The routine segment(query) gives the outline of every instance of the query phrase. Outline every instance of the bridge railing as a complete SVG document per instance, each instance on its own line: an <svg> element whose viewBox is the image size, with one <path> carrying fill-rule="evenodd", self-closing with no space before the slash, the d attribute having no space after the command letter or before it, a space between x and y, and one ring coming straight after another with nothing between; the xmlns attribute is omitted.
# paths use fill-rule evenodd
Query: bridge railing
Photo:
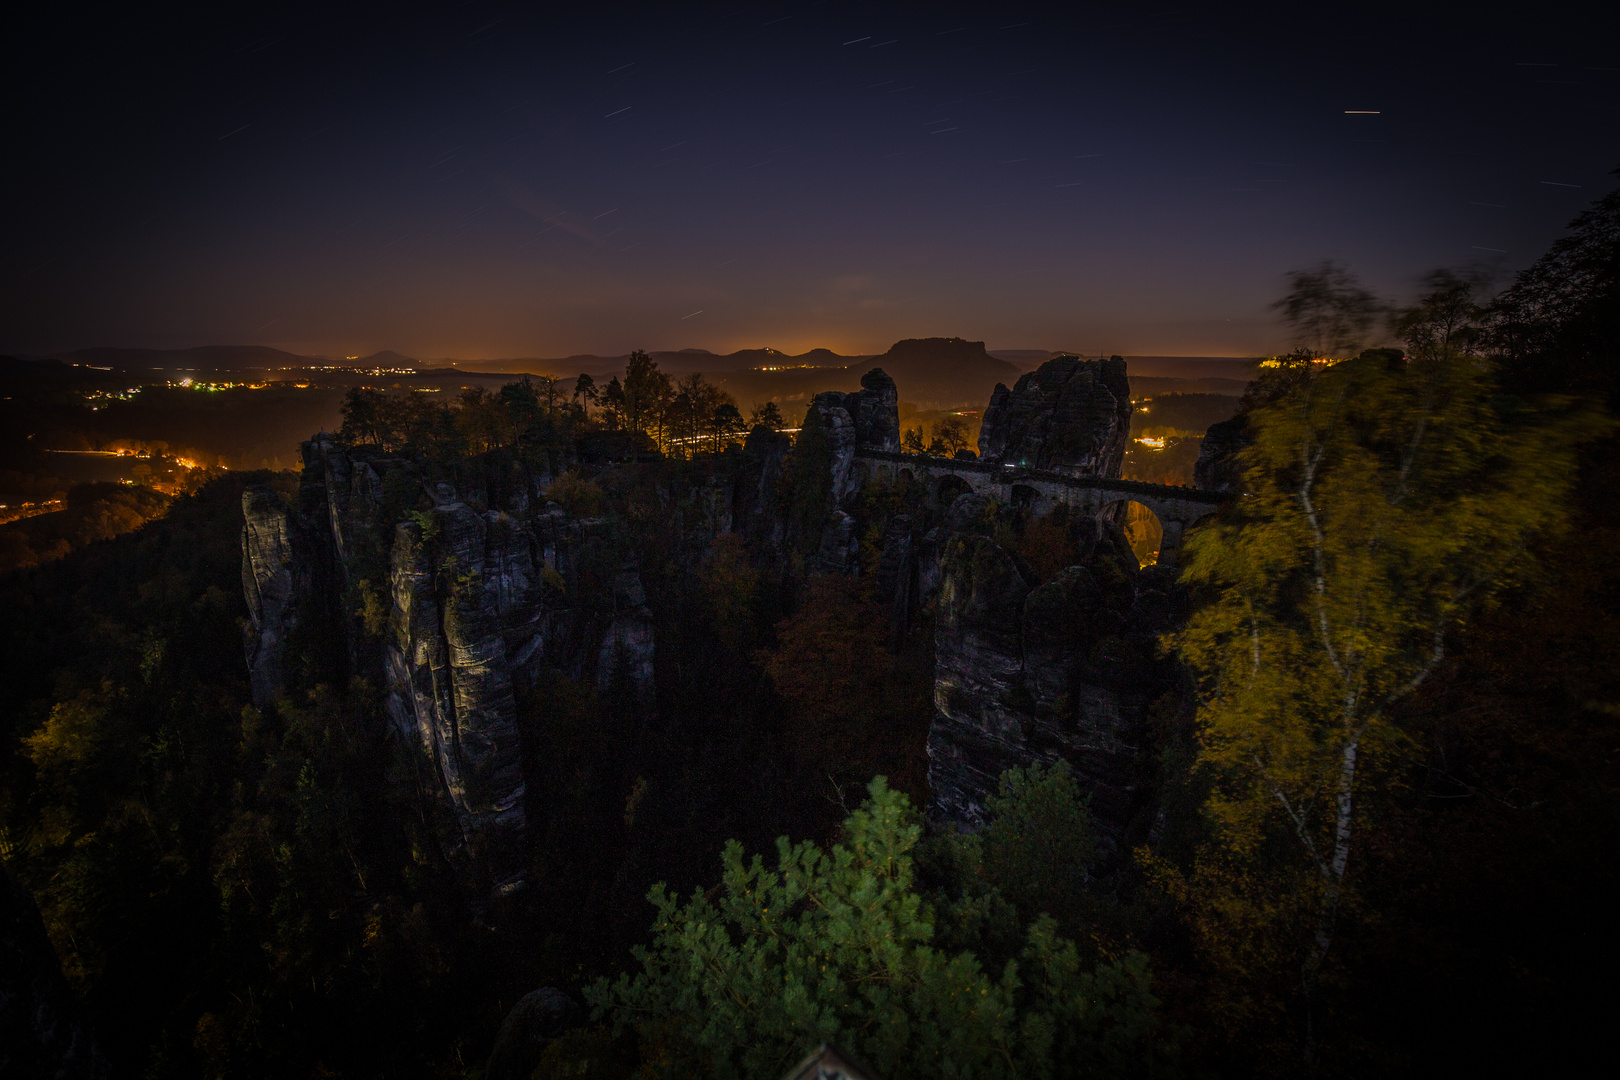
<svg viewBox="0 0 1620 1080"><path fill-rule="evenodd" d="M890 461L936 472L972 473L996 477L1000 481L1008 483L1023 481L1047 482L1063 486L1141 495L1165 499L1177 499L1217 506L1232 499L1228 493L1186 486L1154 484L1142 481L1081 476L971 459L948 458L925 454L912 454L856 447L855 458Z"/></svg>

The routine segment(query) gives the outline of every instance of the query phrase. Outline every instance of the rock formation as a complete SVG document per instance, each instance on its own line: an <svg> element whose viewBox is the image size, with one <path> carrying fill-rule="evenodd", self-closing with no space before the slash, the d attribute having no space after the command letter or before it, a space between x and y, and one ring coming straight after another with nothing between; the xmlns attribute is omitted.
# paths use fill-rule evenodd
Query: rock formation
<svg viewBox="0 0 1620 1080"><path fill-rule="evenodd" d="M858 490L860 481L852 466L857 447L893 452L899 451L898 394L895 382L880 368L874 368L861 378L862 390L850 392L828 391L816 395L810 409L817 414L827 433L832 452L830 509L837 509Z"/></svg>
<svg viewBox="0 0 1620 1080"><path fill-rule="evenodd" d="M380 681L391 726L415 760L421 790L444 810L447 853L457 863L472 858L497 877L510 877L525 819L524 751L518 718L517 695L549 668L611 694L624 692L649 715L654 706L654 628L636 557L604 519L573 519L522 471L487 482L476 506L445 481L428 485L418 465L320 435L303 445L304 465L295 509L288 509L268 487L249 488L243 499L243 581L251 617L246 647L255 703L264 708L290 690L289 643L296 636L301 674L337 678L337 664L310 663L310 656L347 658L349 671ZM715 533L733 528L733 491L712 485L697 494L702 528ZM773 493L782 455L777 447L751 486ZM759 491L742 501L754 528L781 532L759 505ZM362 602L369 595L378 610L368 625ZM498 492L505 507L484 508Z"/></svg>
<svg viewBox="0 0 1620 1080"><path fill-rule="evenodd" d="M1036 371L1022 376L1013 389L997 383L984 415L979 438L979 457L988 462L1087 476L1118 477L1129 438L1131 407L1125 361L1118 355L1106 361L1086 361L1074 356L1060 356L1043 363Z"/></svg>
<svg viewBox="0 0 1620 1080"><path fill-rule="evenodd" d="M262 710L284 691L284 662L288 638L297 628L311 585L307 553L295 550L303 545L294 539L298 530L293 515L271 488L254 484L243 491L243 586L249 614L245 641L252 702Z"/></svg>
<svg viewBox="0 0 1620 1080"><path fill-rule="evenodd" d="M1050 581L1038 585L1012 554L981 531L960 530L948 541L942 562L936 634L936 714L928 743L933 818L975 827L984 820L984 797L996 790L999 773L1010 767L1062 760L1074 768L1104 830L1115 839L1127 833L1144 808L1142 774L1145 763L1149 704L1176 686L1174 666L1156 656L1155 636L1171 626L1173 581L1168 573L1139 569L1122 532L1108 520L1080 518L1069 524L1077 561ZM952 516L971 520L973 495L963 495Z"/></svg>
<svg viewBox="0 0 1620 1080"><path fill-rule="evenodd" d="M501 598L505 592L509 608L527 605L525 573L514 564L505 535L487 544L488 523L463 502L451 501L434 508L427 530L415 520L397 525L390 579L392 603L386 659L388 713L397 730L433 767L436 791L450 803L468 846L478 851L521 829L524 810L521 748L506 643L501 628ZM491 546L496 547L492 574L485 562ZM502 533L513 531L496 517Z"/></svg>
<svg viewBox="0 0 1620 1080"><path fill-rule="evenodd" d="M744 536L758 552L774 561L779 561L784 552L786 524L779 511L777 493L786 458L792 446L791 437L759 424L750 432L744 445L743 468L733 493L731 516L733 528Z"/></svg>
<svg viewBox="0 0 1620 1080"><path fill-rule="evenodd" d="M1194 485L1203 489L1239 493L1238 455L1249 443L1246 415L1240 414L1230 419L1213 424L1208 428L1199 450L1199 455L1194 467Z"/></svg>
<svg viewBox="0 0 1620 1080"><path fill-rule="evenodd" d="M596 684L600 690L610 691L622 686L645 710L653 706L653 681L654 629L638 567L634 559L625 561L613 576L609 592L611 606L606 629L601 637L596 662Z"/></svg>
<svg viewBox="0 0 1620 1080"><path fill-rule="evenodd" d="M306 443L296 508L289 509L267 488L250 488L243 500L244 587L250 611L248 657L255 702L262 707L317 677L336 677L307 659L312 651L348 658L346 671L382 685L390 728L409 752L420 789L436 807L447 855L515 888L527 815L545 813L545 795L524 782L537 728L520 710L530 691L558 674L652 720L658 709L657 626L646 586L700 566L718 536L736 533L760 571L872 575L876 597L892 606L891 643L898 649L935 603L936 713L928 743L934 819L976 824L1002 769L1044 760L1067 760L1085 781L1095 812L1114 836L1124 836L1141 811L1146 711L1174 674L1154 653L1154 634L1167 627L1174 603L1168 571L1140 571L1115 523L1081 514L1066 523L1073 564L1047 581L1037 579L1005 539L1032 511L968 493L949 501L950 486L895 473L894 485L862 500L858 451L898 452L898 393L890 376L873 368L856 391L819 393L805 414L811 452L793 460L788 437L758 427L742 449L680 473L635 464L654 449L585 438L570 459L548 457L544 468L466 460L412 462L320 435ZM988 462L1117 479L1131 419L1124 363L1061 357L994 393L979 446ZM655 527L600 514L601 493L580 498L581 479L562 489L546 486L567 468L605 482L638 483ZM637 528L656 528L659 546L637 549Z"/></svg>
<svg viewBox="0 0 1620 1080"><path fill-rule="evenodd" d="M1116 842L1129 834L1151 801L1143 780L1151 769L1148 706L1177 688L1176 668L1157 654L1156 636L1171 627L1177 602L1173 570L1141 569L1113 515L1063 517L1073 563L1043 583L993 537L990 522L998 512L983 495L959 495L946 515L937 572L936 711L928 745L933 819L971 827L983 822L985 797L996 790L1001 771L1038 762L1065 761L1074 769L1106 834ZM1089 361L1061 355L1021 378L1014 389L995 387L980 434L980 455L989 462L1118 479L1130 425L1129 389L1124 360Z"/></svg>
<svg viewBox="0 0 1620 1080"><path fill-rule="evenodd" d="M982 386L993 385L994 381L1016 379L1020 368L986 352L984 342L952 338L925 338L900 340L874 361L906 387L908 400L919 404L920 408L955 407L947 403L961 400L964 395L977 394Z"/></svg>

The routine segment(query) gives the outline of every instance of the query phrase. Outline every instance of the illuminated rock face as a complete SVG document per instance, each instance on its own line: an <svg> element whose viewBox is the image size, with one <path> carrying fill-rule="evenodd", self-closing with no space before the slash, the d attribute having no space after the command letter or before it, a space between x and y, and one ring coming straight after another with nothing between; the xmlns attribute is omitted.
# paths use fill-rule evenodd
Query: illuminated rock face
<svg viewBox="0 0 1620 1080"><path fill-rule="evenodd" d="M931 818L972 828L985 822L985 797L997 790L1000 773L1009 768L1063 760L1073 769L1107 840L1128 846L1146 826L1153 795L1143 782L1154 773L1147 715L1154 701L1175 699L1177 683L1174 665L1156 656L1155 635L1169 628L1174 618L1173 574L1139 569L1122 534L1110 521L1084 518L1074 522L1075 563L1044 584L1035 583L1012 555L971 523L974 495L962 495L951 515L959 526L946 543L941 563L935 646L935 716L928 739Z"/></svg>
<svg viewBox="0 0 1620 1080"><path fill-rule="evenodd" d="M435 778L433 788L459 824L461 849L482 857L499 872L525 826L524 750L516 703L517 691L549 669L595 685L606 694L623 692L648 712L653 708L654 629L636 561L619 552L604 521L571 521L555 502L536 512L477 511L443 493L426 529L414 519L396 526L390 577L392 604L384 662L388 713L397 731Z"/></svg>
<svg viewBox="0 0 1620 1080"><path fill-rule="evenodd" d="M440 794L452 809L468 851L488 855L508 846L524 824L522 758L515 701L501 621L503 593L510 612L515 596L527 607L527 573L514 562L505 536L489 543L490 524L461 501L435 507L427 536L416 521L401 523L395 531L390 579L392 603L385 663L388 689L387 710L397 730L432 768ZM495 525L511 530L496 516Z"/></svg>
<svg viewBox="0 0 1620 1080"><path fill-rule="evenodd" d="M1062 356L1044 362L1036 371L1022 376L1011 390L998 382L985 412L979 438L979 457L985 461L1074 475L1119 478L1129 435L1131 408L1125 361L1118 355L1106 361L1086 361L1074 356Z"/></svg>
<svg viewBox="0 0 1620 1080"><path fill-rule="evenodd" d="M429 489L418 465L361 448L346 449L322 434L306 443L296 509L288 509L269 488L250 488L244 497L243 582L250 613L247 655L255 702L262 707L301 687L289 686L290 638L304 668L338 681L353 673L384 685L389 723L416 761L419 786L435 803L446 853L456 863L476 862L498 880L519 868L526 810L525 753L517 699L549 670L628 698L649 714L654 709L654 627L636 558L604 519L571 520L561 506L540 499L543 483L516 473L506 485L505 509L480 510L445 483L432 485L432 509L411 513ZM731 531L735 512L750 521L761 514L748 498L734 508L731 488L710 486L694 494L704 535ZM748 490L773 491L779 451ZM369 591L380 610L365 616L357 599Z"/></svg>

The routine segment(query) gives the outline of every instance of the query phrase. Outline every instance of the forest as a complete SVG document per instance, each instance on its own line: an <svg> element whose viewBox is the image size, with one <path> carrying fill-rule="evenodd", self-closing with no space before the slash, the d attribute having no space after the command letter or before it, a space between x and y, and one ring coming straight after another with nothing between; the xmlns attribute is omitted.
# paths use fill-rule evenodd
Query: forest
<svg viewBox="0 0 1620 1080"><path fill-rule="evenodd" d="M255 708L243 652L243 492L258 484L293 505L300 481L293 471L223 472L170 499L82 491L63 557L0 577L0 859L36 902L75 1005L100 1048L96 1075L168 1077L777 1077L823 1040L848 1047L882 1080L916 1076L1385 1076L1572 1067L1599 1048L1613 1005L1602 971L1616 954L1620 676L1620 191L1592 205L1546 255L1494 296L1467 275L1437 270L1416 302L1395 310L1332 263L1296 273L1277 309L1299 349L1269 363L1238 405L1230 469L1242 496L1189 532L1179 573L1158 567L1178 616L1149 646L1154 679L1142 786L1153 812L1116 827L1077 771L1060 762L1002 770L976 829L943 828L928 812L939 603L924 604L900 634L871 574L827 573L817 546L827 524L829 434L810 421L789 451L775 404L743 412L700 374L675 379L637 352L622 380L529 381L444 395L350 389L338 443L420 463L424 473L493 508L514 474L547 477L546 499L635 548L658 646L649 693L553 671L516 692L530 810L521 888L503 892L448 855L364 654L383 640L386 553L362 551L330 617L289 642L285 693ZM1099 610L1152 571L1103 543L1077 548L1072 523L993 505L955 542L963 552L1000 545L1027 584L1096 581ZM767 542L736 528L695 555L670 495L757 471L769 451L782 466L766 492L784 524ZM886 524L901 514L944 528L948 514L908 489L869 484L856 497L861 566L878 566ZM512 1006L548 986L568 1002L529 1058L502 1046ZM1230 401L1164 400L1166 440L1227 419ZM431 521L429 487L384 483L388 522ZM952 455L970 446L967 427L903 432L908 451ZM568 602L610 604L606 561L593 596ZM84 508L142 519L100 527ZM1092 663L1121 641L1099 630Z"/></svg>

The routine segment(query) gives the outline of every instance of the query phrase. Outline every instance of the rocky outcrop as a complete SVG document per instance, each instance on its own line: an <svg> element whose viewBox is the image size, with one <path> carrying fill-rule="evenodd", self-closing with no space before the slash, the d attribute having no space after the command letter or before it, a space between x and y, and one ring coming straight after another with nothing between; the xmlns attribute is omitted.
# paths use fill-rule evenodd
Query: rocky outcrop
<svg viewBox="0 0 1620 1080"><path fill-rule="evenodd" d="M781 480L785 461L793 443L790 437L760 424L750 432L745 443L741 469L735 485L732 502L732 525L758 551L769 558L783 554L786 524L777 500L777 490Z"/></svg>
<svg viewBox="0 0 1620 1080"><path fill-rule="evenodd" d="M859 538L857 532L857 522L854 516L842 510L834 510L823 527L819 547L812 562L814 569L822 573L841 574L852 574L859 571Z"/></svg>
<svg viewBox="0 0 1620 1080"><path fill-rule="evenodd" d="M1010 555L986 536L958 535L949 540L943 557L935 639L935 719L929 735L930 784L936 816L977 824L983 819L983 794L996 790L998 775L1007 768L1025 764L1032 757L1025 750L1024 713L1017 708L1022 670L1022 611L1031 587Z"/></svg>
<svg viewBox="0 0 1620 1080"><path fill-rule="evenodd" d="M1036 371L1022 376L1011 390L997 383L984 416L979 437L979 457L986 461L1078 475L1118 478L1129 439L1131 408L1125 361L1118 355L1106 361L1086 361L1074 356L1060 356L1043 363Z"/></svg>
<svg viewBox="0 0 1620 1080"><path fill-rule="evenodd" d="M916 572L912 518L907 514L895 514L885 528L881 554L875 572L875 599L884 604L894 599L899 591L905 589L907 576L914 577Z"/></svg>
<svg viewBox="0 0 1620 1080"><path fill-rule="evenodd" d="M437 793L449 802L470 849L484 851L522 828L524 790L521 749L501 606L505 600L507 621L528 621L528 574L522 556L513 554L512 523L496 515L496 543L488 543L489 523L463 502L450 501L433 508L429 530L412 520L396 529L390 585L393 601L386 658L389 691L388 712L398 731L434 766Z"/></svg>
<svg viewBox="0 0 1620 1080"><path fill-rule="evenodd" d="M830 509L837 509L859 490L860 478L853 468L856 448L895 452L899 451L898 394L895 382L878 367L862 376L862 390L850 392L828 391L816 395L809 409L818 416L830 445L832 482L829 495Z"/></svg>
<svg viewBox="0 0 1620 1080"><path fill-rule="evenodd" d="M345 582L359 546L368 539L381 498L381 479L372 464L363 459L354 460L327 440L321 440L319 456L324 475L329 525L336 557L335 563Z"/></svg>
<svg viewBox="0 0 1620 1080"><path fill-rule="evenodd" d="M1203 438L1194 468L1194 485L1200 489L1240 493L1238 456L1249 444L1247 416L1240 414L1230 419L1211 425Z"/></svg>
<svg viewBox="0 0 1620 1080"><path fill-rule="evenodd" d="M44 1080L100 1080L110 1074L109 1067L62 974L58 958L47 935L41 916L30 894L4 866L0 864L0 1077L37 1078Z"/></svg>
<svg viewBox="0 0 1620 1080"><path fill-rule="evenodd" d="M861 377L862 390L849 392L827 391L816 395L811 407L821 411L824 421L834 409L848 420L853 446L894 452L899 450L900 438L898 419L898 392L895 382L880 368L874 368Z"/></svg>
<svg viewBox="0 0 1620 1080"><path fill-rule="evenodd" d="M309 661L324 654L348 657L348 670L383 683L389 724L411 752L422 792L440 806L441 837L453 862L477 861L497 877L510 877L527 810L517 700L548 668L609 693L622 691L648 713L654 704L654 625L635 554L605 518L573 519L520 467L469 472L478 498L459 496L452 482L423 483L420 466L319 435L306 443L296 509L288 510L269 488L251 488L244 497L244 589L251 613L247 655L257 703L265 705L288 691L288 635L300 633L298 681L339 676ZM734 528L736 485L717 481L692 488L683 511L704 536ZM783 448L771 446L742 510L757 529L776 517L764 503L775 491Z"/></svg>
<svg viewBox="0 0 1620 1080"><path fill-rule="evenodd" d="M249 619L244 638L252 702L261 710L283 693L285 682L284 666L288 639L297 629L311 585L309 562L303 551L304 542L294 516L271 488L255 484L243 490L242 578Z"/></svg>
<svg viewBox="0 0 1620 1080"><path fill-rule="evenodd" d="M1149 624L1162 607L1112 524L1077 520L1071 527L1075 566L1043 583L995 539L1028 514L970 493L941 508L944 486L925 486L904 475L859 501L858 450L898 451L898 397L893 379L874 368L854 393L820 393L810 407L798 449L769 429L755 429L742 449L693 466L626 467L623 446L573 467L608 488L608 496L580 477L550 491L537 481L534 456L405 462L321 435L307 443L296 511L288 511L266 488L244 497L244 585L253 619L249 653L257 702L301 689L310 648L299 647L298 687L288 687L285 643L302 619L336 631L334 654L348 656L348 672L383 683L390 725L409 750L452 862L473 863L510 882L526 815L544 815L546 795L524 784L545 720L520 712L548 696L529 692L560 675L650 720L658 702L656 668L655 628L675 610L664 592L650 605L646 588L700 567L720 535L737 534L758 571L779 574L784 589L801 573L873 574L878 598L892 607L891 643L899 649L937 596L936 717L929 743L935 817L974 823L1004 767L1040 760L1068 760L1087 778L1099 816L1119 831L1133 812L1141 717L1155 685ZM1117 477L1130 418L1123 364L1058 357L994 397L980 446L993 461ZM606 515L617 483L638 492L634 521Z"/></svg>
<svg viewBox="0 0 1620 1080"><path fill-rule="evenodd" d="M1143 774L1148 762L1147 713L1150 703L1175 685L1174 668L1156 655L1156 638L1173 620L1172 575L1139 569L1119 528L1105 520L1081 517L1069 525L1075 563L1045 583L1035 583L1013 555L982 532L960 531L948 541L941 563L936 639L936 710L928 745L933 818L972 827L984 821L984 800L1006 768L1062 760L1074 769L1107 836L1123 837L1144 808ZM952 508L952 517L971 530L975 496L963 495Z"/></svg>
<svg viewBox="0 0 1620 1080"><path fill-rule="evenodd" d="M826 392L813 399L811 409L824 434L829 456L830 485L828 491L829 510L834 510L849 500L859 490L860 478L854 468L856 437L853 421L844 405L845 394L838 392ZM809 427L813 422L808 415L804 426Z"/></svg>
<svg viewBox="0 0 1620 1080"><path fill-rule="evenodd" d="M1016 379L1020 368L987 353L984 342L951 337L899 340L875 361L906 387L908 401L919 402L919 408L949 408L966 393L979 393L978 388L1002 380Z"/></svg>
<svg viewBox="0 0 1620 1080"><path fill-rule="evenodd" d="M387 712L399 736L420 752L420 760L430 763L434 774L433 793L448 795L448 785L441 779L448 766L441 758L453 748L454 700L449 678L447 646L440 629L433 560L419 523L407 521L398 525L393 546L390 585L392 604L386 653ZM458 764L451 762L448 770L459 771Z"/></svg>
<svg viewBox="0 0 1620 1080"><path fill-rule="evenodd" d="M913 531L912 518L907 514L895 514L885 528L882 550L875 572L874 600L890 605L891 614L890 645L897 649L904 643L914 618L922 602L920 584L921 575L918 554L918 543Z"/></svg>
<svg viewBox="0 0 1620 1080"><path fill-rule="evenodd" d="M862 390L846 395L846 408L854 422L857 443L860 447L893 452L898 451L900 446L900 433L898 419L898 391L895 381L880 368L873 368L861 378Z"/></svg>

